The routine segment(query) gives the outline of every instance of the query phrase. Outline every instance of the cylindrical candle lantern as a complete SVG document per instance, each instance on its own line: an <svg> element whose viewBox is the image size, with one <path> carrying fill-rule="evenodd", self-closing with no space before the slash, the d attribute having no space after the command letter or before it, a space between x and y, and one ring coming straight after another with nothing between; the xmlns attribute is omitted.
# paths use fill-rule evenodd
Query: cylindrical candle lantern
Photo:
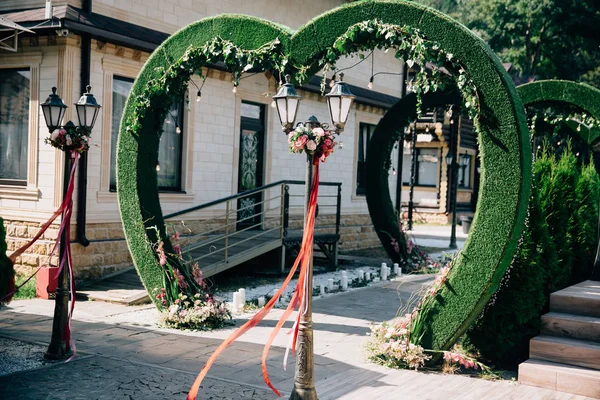
<svg viewBox="0 0 600 400"><path fill-rule="evenodd" d="M370 281L371 279L371 274L370 272L366 272L365 275L365 279L366 281Z"/></svg>
<svg viewBox="0 0 600 400"><path fill-rule="evenodd" d="M234 312L237 312L239 309L239 292L235 292L234 294L233 292L232 308Z"/></svg>
<svg viewBox="0 0 600 400"><path fill-rule="evenodd" d="M326 285L322 284L319 286L320 290L320 294L321 296L325 295L325 286Z"/></svg>
<svg viewBox="0 0 600 400"><path fill-rule="evenodd" d="M241 304L242 308L245 305L246 301L246 293L245 288L241 288L238 290L239 296L239 300Z"/></svg>
<svg viewBox="0 0 600 400"><path fill-rule="evenodd" d="M330 292L334 290L334 280L330 278L329 280L328 278L328 285L327 287Z"/></svg>
<svg viewBox="0 0 600 400"><path fill-rule="evenodd" d="M258 307L264 307L266 303L266 298L263 296L259 297L258 298Z"/></svg>
<svg viewBox="0 0 600 400"><path fill-rule="evenodd" d="M343 274L341 278L341 289L345 291L346 290L348 289L348 279L347 275Z"/></svg>
<svg viewBox="0 0 600 400"><path fill-rule="evenodd" d="M382 281L383 281L387 280L388 274L388 268L386 263L382 263L381 266L380 276Z"/></svg>
<svg viewBox="0 0 600 400"><path fill-rule="evenodd" d="M358 276L360 280L364 280L365 278L365 272L363 270L359 270L357 271L358 275Z"/></svg>
<svg viewBox="0 0 600 400"><path fill-rule="evenodd" d="M399 265L398 263L394 263L393 266L393 270L395 275L399 275L400 274L400 270Z"/></svg>

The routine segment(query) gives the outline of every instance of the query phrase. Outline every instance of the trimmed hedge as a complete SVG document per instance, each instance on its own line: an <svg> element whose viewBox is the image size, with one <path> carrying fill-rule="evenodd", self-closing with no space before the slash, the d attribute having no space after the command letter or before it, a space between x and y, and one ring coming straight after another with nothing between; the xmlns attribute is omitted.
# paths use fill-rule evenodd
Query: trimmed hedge
<svg viewBox="0 0 600 400"><path fill-rule="evenodd" d="M440 295L440 300L427 317L430 325L422 344L426 348L438 349L450 347L480 313L489 298L496 290L503 275L513 256L526 214L529 194L531 161L529 140L524 109L513 84L497 57L485 43L465 27L445 15L422 5L401 1L364 1L346 5L325 13L299 29L292 37L290 56L294 65L311 65L311 60L318 59L350 25L362 20L377 18L384 23L413 26L419 29L427 39L440 43L441 47L461 61L478 90L482 108L482 116L478 127L482 158L482 182L477 212L471 230L471 234L445 289ZM396 217L387 205L384 210L376 211L375 219L395 221ZM378 175L387 173L379 168L370 168L367 181L381 179Z"/></svg>
<svg viewBox="0 0 600 400"><path fill-rule="evenodd" d="M598 201L600 197L600 181L592 163L580 167L575 161L573 154L568 150L557 160L547 147L533 165L534 177L527 229L523 233L516 256L493 300L487 306L481 317L467 333L468 341L478 349L484 358L501 366L513 367L528 357L529 340L540 333L541 315L546 312L550 293L568 286L576 279L580 281L588 278L593 264L597 233Z"/></svg>
<svg viewBox="0 0 600 400"><path fill-rule="evenodd" d="M199 46L219 36L245 49L256 49L266 43L279 38L284 48L288 46L291 33L288 29L267 21L252 17L239 15L223 15L217 17L204 19L190 25L175 33L155 50L144 66L133 85L124 110L118 142L117 159L117 188L121 217L123 223L125 236L137 271L146 289L150 294L155 289L163 287L163 269L159 264L151 244L161 240L165 242L165 249L170 253L174 253L166 231L159 199L157 186L156 161L158 157L159 130L162 125L160 118L166 111L155 101L147 108L139 137L127 133L127 127L132 123L128 119L134 108L132 99L141 94L148 82L157 77L159 73L156 68L168 65L174 60L181 58L191 43ZM160 238L156 235L156 231L148 228L153 226L158 228ZM158 307L158 301L154 296L149 296Z"/></svg>
<svg viewBox="0 0 600 400"><path fill-rule="evenodd" d="M405 96L387 111L385 115L379 122L369 142L366 161L368 177L366 184L366 199L370 216L376 232L384 248L393 262L399 263L408 257L404 237L399 230L398 217L390 195L388 176L388 172L390 168L390 157L395 142L402 138L405 127L417 118L417 111L416 106L417 100L415 94L411 93ZM436 92L424 94L422 100L424 109L451 104L460 104L460 94L456 91L450 92ZM400 255L394 248L390 238L395 238L398 242L400 249Z"/></svg>
<svg viewBox="0 0 600 400"><path fill-rule="evenodd" d="M155 162L158 149L157 129L162 125L157 116L165 114L162 108L151 100L142 123L143 128L139 136L126 135L127 116L132 110L132 98L140 94L147 83L156 73L155 68L180 57L190 43L201 44L218 35L245 48L255 48L278 37L289 49L288 55L293 66L308 66L315 73L320 67L314 64L330 45L354 23L376 18L385 23L417 27L429 39L437 42L448 52L461 61L476 87L480 96L482 117L478 127L482 158L482 181L477 212L471 229L472 233L445 288L440 295L440 300L427 317L431 327L424 339L424 347L435 349L448 348L468 327L497 288L501 278L512 258L525 219L530 185L530 148L524 109L511 80L497 57L485 43L465 27L437 11L411 2L399 1L363 1L342 6L317 17L297 31L288 43L289 31L266 21L254 18L228 15L203 20L188 26L171 37L153 53L138 77L126 105L118 144L117 165L117 185L122 218L129 247L137 269L148 291L160 286L160 268L150 243L158 240L147 227L157 225L162 239L168 244L156 186Z"/></svg>

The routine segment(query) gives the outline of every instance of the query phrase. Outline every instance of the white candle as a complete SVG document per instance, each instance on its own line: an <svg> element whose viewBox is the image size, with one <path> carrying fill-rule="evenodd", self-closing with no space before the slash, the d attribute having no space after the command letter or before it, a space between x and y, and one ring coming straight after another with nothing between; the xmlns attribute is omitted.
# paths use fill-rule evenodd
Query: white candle
<svg viewBox="0 0 600 400"><path fill-rule="evenodd" d="M330 292L334 290L334 280L330 278L331 279L328 279L327 287Z"/></svg>
<svg viewBox="0 0 600 400"><path fill-rule="evenodd" d="M348 289L348 277L346 275L342 275L341 280L341 287L344 291Z"/></svg>
<svg viewBox="0 0 600 400"><path fill-rule="evenodd" d="M365 275L365 279L366 281L370 281L371 279L371 274L370 272L366 272Z"/></svg>
<svg viewBox="0 0 600 400"><path fill-rule="evenodd" d="M400 270L399 265L398 263L394 263L393 266L394 273L395 275L399 275L400 274Z"/></svg>
<svg viewBox="0 0 600 400"><path fill-rule="evenodd" d="M326 285L322 284L319 286L320 290L320 294L321 296L325 295L325 286Z"/></svg>
<svg viewBox="0 0 600 400"><path fill-rule="evenodd" d="M237 312L239 309L239 292L234 292L233 295L232 307L234 312Z"/></svg>
<svg viewBox="0 0 600 400"><path fill-rule="evenodd" d="M360 280L364 280L365 278L365 272L362 270L358 270L357 273L358 271L358 276Z"/></svg>
<svg viewBox="0 0 600 400"><path fill-rule="evenodd" d="M387 280L388 272L388 268L386 263L382 263L381 266L380 276L383 281Z"/></svg>
<svg viewBox="0 0 600 400"><path fill-rule="evenodd" d="M245 306L246 300L246 292L244 288L241 288L238 290L240 302L243 308L244 304Z"/></svg>
<svg viewBox="0 0 600 400"><path fill-rule="evenodd" d="M263 296L259 297L258 298L258 307L264 307L266 303L266 298Z"/></svg>

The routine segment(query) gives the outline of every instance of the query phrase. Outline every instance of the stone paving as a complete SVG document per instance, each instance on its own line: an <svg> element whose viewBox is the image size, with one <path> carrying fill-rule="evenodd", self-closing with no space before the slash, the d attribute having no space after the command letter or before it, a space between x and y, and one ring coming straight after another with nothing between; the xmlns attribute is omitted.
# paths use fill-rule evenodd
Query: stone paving
<svg viewBox="0 0 600 400"><path fill-rule="evenodd" d="M199 370L213 351L234 328L210 332L184 332L145 326L135 326L127 322L127 314L141 312L147 307L132 307L96 302L79 302L76 309L73 324L74 335L79 353L74 361L0 377L0 399L183 399ZM581 400L585 398L506 382L492 382L460 376L390 370L364 362L362 348L370 323L394 317L402 301L406 302L414 291L430 280L431 276L408 276L399 281L389 282L314 301L315 341L315 369L317 391L321 400L403 399L560 399ZM262 379L260 361L264 341L283 311L275 309L262 325L253 329L230 346L211 369L202 389L201 399L225 400L246 399L276 399L276 395L267 389ZM50 337L52 302L36 300L14 302L9 308L0 312L0 336L45 344ZM282 362L288 338L282 333L274 342L267 363L272 381L286 398L293 385L294 358L289 359L287 371L283 369ZM118 323L110 323L115 315L121 315Z"/></svg>

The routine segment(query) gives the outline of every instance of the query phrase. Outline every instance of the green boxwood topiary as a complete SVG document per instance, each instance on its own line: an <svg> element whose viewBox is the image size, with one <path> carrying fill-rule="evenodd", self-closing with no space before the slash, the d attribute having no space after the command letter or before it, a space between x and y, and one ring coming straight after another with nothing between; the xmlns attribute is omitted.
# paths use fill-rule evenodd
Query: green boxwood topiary
<svg viewBox="0 0 600 400"><path fill-rule="evenodd" d="M543 182L551 180L552 168L547 168L550 158L541 158L534 163L534 177L529 207L529 215L514 259L501 283L500 288L486 307L482 315L467 332L468 341L478 349L483 358L500 366L513 367L517 363L527 359L528 355L529 340L539 333L541 322L540 317L545 307L547 295L546 282L547 276L545 271L555 270L558 264L556 254L550 238L545 216L541 209L541 197L540 188Z"/></svg>
<svg viewBox="0 0 600 400"><path fill-rule="evenodd" d="M407 25L418 28L427 39L437 42L444 50L460 60L478 91L482 117L478 124L482 158L482 182L477 212L471 229L472 233L448 281L448 285L439 295L440 300L427 317L430 325L422 345L433 349L448 348L462 334L481 311L488 299L496 290L503 274L512 259L525 217L529 195L531 159L524 109L511 80L497 57L485 43L465 27L448 17L432 9L407 1L362 1L337 8L317 17L301 28L289 39L289 31L269 22L242 16L222 16L196 22L175 34L155 51L138 76L126 105L118 144L117 183L121 214L129 247L136 267L147 289L151 290L162 285L161 272L153 246L159 239L165 241L168 251L170 246L166 234L156 186L155 162L158 146L158 128L169 104L162 97L144 99L143 119L134 121L128 119L133 113L137 99L150 81L160 75L160 68L182 58L189 44L200 45L218 36L246 49L253 49L275 39L280 40L293 68L307 67L313 73L324 66L315 64L350 25L372 19L400 26ZM132 124L142 124L134 136L126 130ZM158 226L158 236L146 228ZM184 85L187 80L182 78L179 85ZM387 173L376 170L373 174ZM183 89L175 87L174 93Z"/></svg>

